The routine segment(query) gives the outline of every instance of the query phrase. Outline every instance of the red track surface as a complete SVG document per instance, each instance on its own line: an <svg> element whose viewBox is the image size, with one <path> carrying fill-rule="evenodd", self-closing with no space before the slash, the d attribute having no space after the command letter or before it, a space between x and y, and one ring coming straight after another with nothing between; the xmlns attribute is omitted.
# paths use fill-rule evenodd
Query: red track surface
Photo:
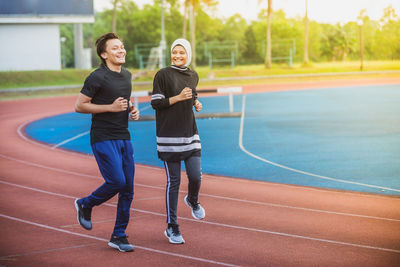
<svg viewBox="0 0 400 267"><path fill-rule="evenodd" d="M107 204L94 208L93 217L94 227L93 231L85 231L77 224L75 209L73 204L74 198L87 195L103 182L93 157L54 149L27 139L23 134L23 128L28 122L49 116L73 111L75 97L37 99L0 102L1 136L0 153L0 266L98 266L201 266L224 265L259 266L400 266L400 198L321 189L204 175L200 199L208 214L204 221L196 221L191 218L190 212L182 200L187 188L187 180L183 175L178 213L181 230L186 241L184 245L170 245L163 234L165 227L165 209L164 198L165 176L163 169L137 164L132 219L127 231L130 241L137 247L134 253L121 253L107 246L115 219L116 199L110 200ZM398 79L321 82L245 87L245 92L276 90L315 88L362 84L400 83Z"/></svg>

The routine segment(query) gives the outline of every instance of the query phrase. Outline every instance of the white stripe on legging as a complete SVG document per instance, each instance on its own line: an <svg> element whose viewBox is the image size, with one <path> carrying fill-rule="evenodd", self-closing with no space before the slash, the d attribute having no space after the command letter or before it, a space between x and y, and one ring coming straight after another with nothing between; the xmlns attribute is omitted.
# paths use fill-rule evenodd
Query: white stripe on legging
<svg viewBox="0 0 400 267"><path fill-rule="evenodd" d="M171 185L169 170L168 166L166 161L164 161L165 169L166 169L167 179L167 183L166 196L166 200L167 208L166 206L167 212L167 223L170 223L170 215L169 208L170 206L169 199L170 183Z"/></svg>

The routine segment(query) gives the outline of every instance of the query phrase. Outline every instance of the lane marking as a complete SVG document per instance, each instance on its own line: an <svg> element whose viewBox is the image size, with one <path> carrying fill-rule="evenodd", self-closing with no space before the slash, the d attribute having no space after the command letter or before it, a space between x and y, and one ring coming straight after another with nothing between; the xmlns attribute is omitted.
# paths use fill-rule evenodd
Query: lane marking
<svg viewBox="0 0 400 267"><path fill-rule="evenodd" d="M353 247L370 249L384 251L389 252L400 253L400 250L378 247L366 245L352 243L333 240L327 239L317 238L306 236L299 235L280 232L266 230L248 227L232 225L204 220L199 221L194 219L182 217L178 216L179 219L193 222L197 223L201 223L234 229L263 233L300 239L315 241L340 245L344 245ZM68 195L52 192L31 187L24 186L11 183L0 180L0 183L7 184L7 185L21 188L42 193L71 199L76 199L76 197ZM149 211L133 208L131 208L132 211L141 212L147 214L151 214L157 216L166 217L166 215L157 212ZM108 206L116 208L118 206L114 204L104 203L102 205ZM67 230L59 229L65 231Z"/></svg>
<svg viewBox="0 0 400 267"><path fill-rule="evenodd" d="M50 145L48 146L52 149L55 149L61 146L77 139L90 133L90 130L74 136L58 143L54 145ZM21 133L21 129L25 127L26 124L33 122L34 121L30 121L23 123L17 130L20 136L27 140L23 134ZM142 108L141 107L141 111L143 111L148 109L152 106L149 105ZM30 141L32 141L31 139Z"/></svg>
<svg viewBox="0 0 400 267"><path fill-rule="evenodd" d="M27 124L34 120L30 120L23 123L18 127L17 132L19 136L23 139L28 142L42 147L48 149L52 149L50 145L43 143L39 142L28 137L24 134L22 130L25 126ZM335 191L324 190L323 188L317 189L319 188L313 188L305 186L297 185L283 184L279 184L279 186L291 187L291 188L295 187L304 189L310 191L317 191L322 192L328 191L333 194ZM63 149L58 149L56 150L64 153L87 158L93 158L93 155L75 151ZM155 170L163 169L162 167L152 166L139 163L135 163L144 168ZM356 195L360 196L361 195L357 192L345 191L347 192L336 192L339 194L347 194ZM365 195L362 197L385 198L389 197L382 195ZM215 179L227 179L231 180L235 178L229 178L220 176L222 177L214 178ZM258 183L261 181L251 180L246 180L243 182L251 182ZM207 178L213 179L212 175L207 175ZM240 179L236 179L236 181L241 181ZM240 178L243 179L245 178Z"/></svg>
<svg viewBox="0 0 400 267"><path fill-rule="evenodd" d="M349 213L332 211L316 209L293 206L292 206L281 204L272 203L247 200L238 199L227 197L214 195L210 195L201 193L200 195L202 196L206 196L214 198L228 200L246 203L252 204L269 206L283 208L299 210L307 211L311 212L324 213L338 215L354 217L366 218L380 220L392 221L396 222L400 222L400 219L389 218L373 216L358 214Z"/></svg>
<svg viewBox="0 0 400 267"><path fill-rule="evenodd" d="M324 210L308 208L286 205L266 202L262 202L246 200L214 195L201 193L200 195L209 197L214 198L234 201L252 204L262 205L269 206L285 208L305 211L331 214L354 217L367 218L379 220L394 221L398 222L400 219L389 218L373 216L358 214L339 212ZM103 178L96 176L84 174L52 167L47 166L26 161L0 154L0 157L23 164L45 169L53 171L58 172L84 177L92 179L103 180ZM135 182L134 186L137 186L154 189L161 190L165 190L165 187L161 186L154 186L137 183ZM187 193L185 190L181 190L178 192Z"/></svg>
<svg viewBox="0 0 400 267"><path fill-rule="evenodd" d="M22 138L24 140L35 145L37 145L43 148L50 149L52 149L51 145L44 143L39 142L33 139L32 139L25 134L24 134L23 130L26 126L28 124L34 121L35 120L28 120L18 126L17 131L18 136ZM90 154L86 154L86 153L63 149L53 149L67 154L69 154L86 158L94 158L94 156ZM158 167L146 165L138 163L141 167L149 169L158 170L162 167Z"/></svg>
<svg viewBox="0 0 400 267"><path fill-rule="evenodd" d="M382 189L396 192L400 192L400 189L397 189L379 186L368 184L351 181L340 179L330 177L311 173L293 168L280 164L270 161L254 154L248 151L243 145L243 134L245 113L245 107L246 95L243 95L242 102L242 113L240 122L239 137L239 146L242 151L252 157L256 159L264 162L271 165L284 169L294 172L322 179L327 180L343 183L351 184L378 189Z"/></svg>
<svg viewBox="0 0 400 267"><path fill-rule="evenodd" d="M43 228L68 234L96 240L106 242L110 241L109 240L90 235L78 233L58 228L38 223L18 218L10 216L4 214L0 214L0 217L11 220L27 224L32 225ZM225 266L237 267L238 265L231 264L202 258L190 256L182 254L174 253L156 249L141 246L135 245L133 247L140 249L161 254L183 258L187 259L192 260L208 263Z"/></svg>
<svg viewBox="0 0 400 267"><path fill-rule="evenodd" d="M67 143L77 139L90 133L90 131L87 131L82 133L65 140L51 147L53 149L54 149Z"/></svg>
<svg viewBox="0 0 400 267"><path fill-rule="evenodd" d="M146 102L150 104L146 105L142 108L140 108L141 105L139 105L139 106L139 111L143 111L148 109L152 106L151 105L149 102ZM142 105L145 103L139 103L142 104Z"/></svg>

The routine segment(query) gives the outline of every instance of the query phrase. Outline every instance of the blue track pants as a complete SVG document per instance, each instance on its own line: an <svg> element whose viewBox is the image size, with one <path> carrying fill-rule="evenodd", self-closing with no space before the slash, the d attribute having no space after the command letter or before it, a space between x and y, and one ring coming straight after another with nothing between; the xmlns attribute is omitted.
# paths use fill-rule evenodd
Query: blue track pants
<svg viewBox="0 0 400 267"><path fill-rule="evenodd" d="M126 236L125 232L130 218L130 209L133 198L134 190L134 176L135 170L134 163L133 148L130 140L106 140L108 141L97 142L92 145L92 149L101 173L106 182L87 197L82 199L82 206L89 208L100 205L110 199L118 193L118 202L116 220L113 235L120 236Z"/></svg>

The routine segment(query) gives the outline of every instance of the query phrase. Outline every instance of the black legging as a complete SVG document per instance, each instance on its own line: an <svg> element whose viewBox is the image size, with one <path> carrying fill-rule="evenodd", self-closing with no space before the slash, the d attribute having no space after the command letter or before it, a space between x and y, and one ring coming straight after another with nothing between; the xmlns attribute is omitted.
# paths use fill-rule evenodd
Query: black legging
<svg viewBox="0 0 400 267"><path fill-rule="evenodd" d="M177 224L177 207L179 190L181 178L181 161L175 162L168 161L164 161L165 168L167 177L166 197L167 224ZM201 184L201 158L197 156L193 157L190 157L184 160L187 174L189 180L188 189L188 200L192 203L198 203L198 196Z"/></svg>

